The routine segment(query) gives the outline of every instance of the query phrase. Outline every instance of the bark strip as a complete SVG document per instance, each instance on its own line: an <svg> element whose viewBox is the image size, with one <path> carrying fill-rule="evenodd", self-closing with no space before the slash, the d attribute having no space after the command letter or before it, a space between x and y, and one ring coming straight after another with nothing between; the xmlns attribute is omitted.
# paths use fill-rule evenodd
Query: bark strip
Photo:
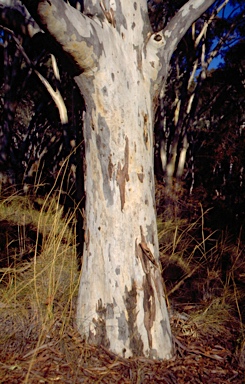
<svg viewBox="0 0 245 384"><path fill-rule="evenodd" d="M129 181L129 176L128 172L129 164L129 148L128 137L126 137L125 152L124 165L122 169L120 161L118 164L117 177L117 182L119 187L120 193L121 206L121 210L122 212L124 207L125 201L125 191L126 181Z"/></svg>

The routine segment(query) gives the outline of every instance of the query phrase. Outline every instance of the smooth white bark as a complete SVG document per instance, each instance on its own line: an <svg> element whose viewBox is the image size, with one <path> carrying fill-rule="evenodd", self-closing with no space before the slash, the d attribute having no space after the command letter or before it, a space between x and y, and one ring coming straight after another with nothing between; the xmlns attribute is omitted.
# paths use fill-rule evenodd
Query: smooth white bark
<svg viewBox="0 0 245 384"><path fill-rule="evenodd" d="M125 34L123 39L115 29L104 27L108 34L103 43L103 51L99 63L99 70L95 77L81 76L76 80L81 89L93 89L92 93L85 95L87 110L85 134L86 154L86 240L78 305L77 319L79 328L89 341L97 344L102 343L115 352L127 357L133 355L143 355L154 358L169 358L172 353L171 334L165 302L161 272L158 263L158 243L156 223L154 195L153 144L153 124L154 116L152 98L153 90L148 79L153 77L157 69L148 65L148 45L145 49L144 60L139 59L143 53L143 43L141 50L133 46ZM153 58L149 41L149 55ZM147 252L153 257L152 261L147 256Z"/></svg>

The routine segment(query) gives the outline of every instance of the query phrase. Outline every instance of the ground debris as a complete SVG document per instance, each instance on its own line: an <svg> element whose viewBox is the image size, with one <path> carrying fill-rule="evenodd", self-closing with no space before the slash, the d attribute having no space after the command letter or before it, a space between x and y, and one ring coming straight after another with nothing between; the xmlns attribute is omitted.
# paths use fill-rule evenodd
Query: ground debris
<svg viewBox="0 0 245 384"><path fill-rule="evenodd" d="M32 349L28 348L28 353L23 348L10 354L2 344L0 352L0 371L1 383L7 383L12 384L21 382L30 384L43 383L65 383L69 384L90 383L122 383L126 384L133 383L164 383L168 384L201 383L215 384L236 383L244 383L244 372L231 358L231 352L222 345L207 346L204 339L194 341L193 346L191 341L179 336L174 336L176 352L174 358L169 361L155 361L141 357L126 359L117 356L101 346L97 347L86 344L72 327L59 339L55 337L59 336L52 335L52 341Z"/></svg>

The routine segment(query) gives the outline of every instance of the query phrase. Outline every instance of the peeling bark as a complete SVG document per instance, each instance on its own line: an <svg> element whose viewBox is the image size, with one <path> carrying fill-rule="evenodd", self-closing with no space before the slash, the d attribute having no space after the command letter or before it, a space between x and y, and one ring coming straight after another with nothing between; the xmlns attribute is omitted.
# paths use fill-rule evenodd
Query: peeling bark
<svg viewBox="0 0 245 384"><path fill-rule="evenodd" d="M152 286L151 277L149 273L145 275L143 283L144 298L143 302L144 312L144 324L147 331L147 335L148 339L149 347L151 351L151 354L156 353L156 357L157 355L157 351L152 351L153 344L151 330L153 326L155 320L156 312L156 304L154 295L154 291ZM150 357L154 357L152 354Z"/></svg>

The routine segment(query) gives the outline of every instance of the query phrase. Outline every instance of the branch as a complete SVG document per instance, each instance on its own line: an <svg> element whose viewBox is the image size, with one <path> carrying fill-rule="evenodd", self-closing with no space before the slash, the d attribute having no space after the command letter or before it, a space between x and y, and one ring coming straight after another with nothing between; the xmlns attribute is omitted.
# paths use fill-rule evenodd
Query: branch
<svg viewBox="0 0 245 384"><path fill-rule="evenodd" d="M147 49L149 52L154 49L154 54L157 58L161 64L161 68L158 72L157 77L158 88L156 88L159 93L161 98L164 96L166 83L168 75L170 65L170 61L173 54L178 44L192 24L216 1L214 0L189 0L175 15L170 21L167 25L162 31L154 33L150 38L147 44Z"/></svg>
<svg viewBox="0 0 245 384"><path fill-rule="evenodd" d="M208 20L205 22L201 32L200 32L198 37L196 38L195 45L195 49L198 46L203 36L206 34L208 26L210 25L220 11L228 4L229 0L226 0L215 10L214 11Z"/></svg>
<svg viewBox="0 0 245 384"><path fill-rule="evenodd" d="M61 122L63 125L68 123L68 119L67 110L63 99L59 90L59 89L54 90L48 80L44 78L42 74L39 71L35 70L34 70L36 74L39 78L40 80L46 88L56 105L58 109L60 117ZM52 61L55 59L53 55L52 56Z"/></svg>
<svg viewBox="0 0 245 384"><path fill-rule="evenodd" d="M227 31L226 35L221 37L219 41L218 41L216 45L213 49L209 54L207 61L208 66L221 50L224 45L227 44L229 37L234 30L236 26L236 23L233 23L230 28L229 31ZM234 41L232 41L232 44L234 44Z"/></svg>
<svg viewBox="0 0 245 384"><path fill-rule="evenodd" d="M171 57L178 44L188 30L195 21L216 1L214 0L189 0L175 15L170 21L167 25L162 32L164 38L166 42L165 49L167 49L169 55L168 59L170 60Z"/></svg>
<svg viewBox="0 0 245 384"><path fill-rule="evenodd" d="M97 65L97 57L95 53L94 47L98 44L101 39L101 35L103 31L100 24L96 21L86 16L79 11L63 1L59 0L39 0L33 3L33 1L23 0L31 14L43 30L48 32L61 46L66 53L68 53L83 71L91 71Z"/></svg>

